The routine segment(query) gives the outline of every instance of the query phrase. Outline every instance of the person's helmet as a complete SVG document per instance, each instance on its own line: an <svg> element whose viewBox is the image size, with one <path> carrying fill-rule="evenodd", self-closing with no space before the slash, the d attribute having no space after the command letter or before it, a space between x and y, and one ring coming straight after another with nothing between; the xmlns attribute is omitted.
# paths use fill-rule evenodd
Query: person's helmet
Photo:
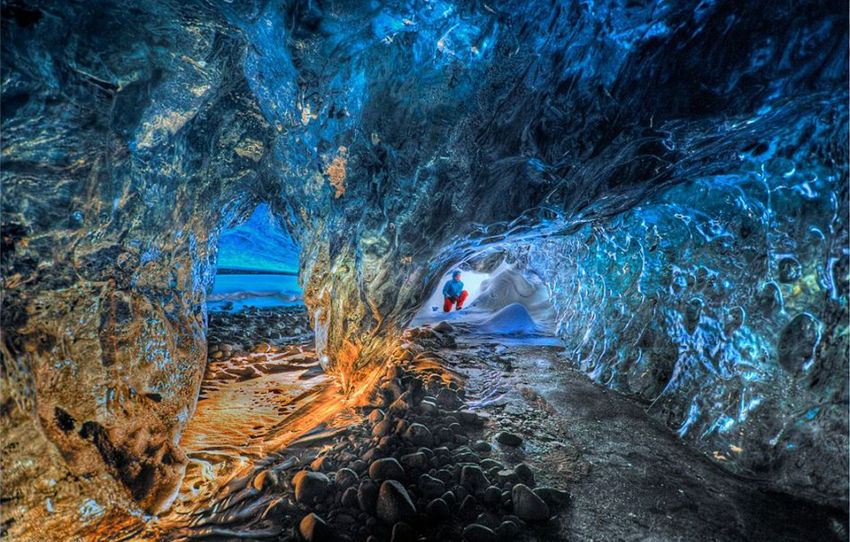
<svg viewBox="0 0 850 542"><path fill-rule="evenodd" d="M459 276L461 275L461 271L459 270L454 270L452 273L452 277L454 278Z"/></svg>

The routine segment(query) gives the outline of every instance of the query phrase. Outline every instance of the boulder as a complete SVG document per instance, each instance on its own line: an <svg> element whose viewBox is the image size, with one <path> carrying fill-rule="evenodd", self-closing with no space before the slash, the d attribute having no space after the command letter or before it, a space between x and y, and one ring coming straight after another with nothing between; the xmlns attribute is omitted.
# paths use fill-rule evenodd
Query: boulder
<svg viewBox="0 0 850 542"><path fill-rule="evenodd" d="M306 542L332 542L337 540L331 527L320 517L314 513L310 513L302 519L299 525L299 531Z"/></svg>
<svg viewBox="0 0 850 542"><path fill-rule="evenodd" d="M544 500L537 495L527 486L523 484L518 484L513 487L511 497L513 504L513 511L520 519L530 522L540 522L548 520L550 516L550 511L548 506Z"/></svg>
<svg viewBox="0 0 850 542"><path fill-rule="evenodd" d="M462 534L464 541L471 542L496 542L498 538L495 532L489 528L483 525L475 523L473 523L464 527Z"/></svg>
<svg viewBox="0 0 850 542"><path fill-rule="evenodd" d="M385 480L380 487L376 507L376 515L380 520L389 525L393 525L400 521L410 521L415 518L416 512L416 508L407 491L397 480Z"/></svg>
<svg viewBox="0 0 850 542"><path fill-rule="evenodd" d="M324 498L330 486L330 481L328 477L322 473L303 470L294 475L292 483L295 489L295 497L298 502L308 504Z"/></svg>
<svg viewBox="0 0 850 542"><path fill-rule="evenodd" d="M389 479L400 480L404 479L405 473L404 469L399 462L394 458L390 457L376 460L369 466L369 476L375 481L380 482Z"/></svg>

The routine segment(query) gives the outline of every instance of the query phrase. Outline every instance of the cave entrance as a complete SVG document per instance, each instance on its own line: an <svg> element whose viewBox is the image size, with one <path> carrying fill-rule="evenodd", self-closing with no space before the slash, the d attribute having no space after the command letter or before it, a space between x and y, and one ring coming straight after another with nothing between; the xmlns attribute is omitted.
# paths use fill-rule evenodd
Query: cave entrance
<svg viewBox="0 0 850 542"><path fill-rule="evenodd" d="M562 346L556 335L556 312L550 301L547 287L537 275L526 272L508 262L503 262L490 271L476 270L473 266L462 263L448 270L411 322L410 327L437 327L444 321L457 331L459 337L466 341L530 344L548 346ZM456 269L461 271L464 288L469 294L462 310L443 311L443 285L452 278L452 272Z"/></svg>
<svg viewBox="0 0 850 542"><path fill-rule="evenodd" d="M180 445L190 459L186 474L173 508L174 518L191 517L199 505L214 496L224 482L246 475L258 461L306 436L330 432L348 422L339 388L323 371L315 353L314 338L302 293L297 281L299 247L287 230L272 213L268 205L260 204L246 221L223 232L219 244L218 271L208 296L207 365L195 410L182 435Z"/></svg>
<svg viewBox="0 0 850 542"><path fill-rule="evenodd" d="M298 264L298 246L290 234L272 214L267 204L259 204L245 222L223 231L220 238L218 250L218 266L212 291L208 297L208 311L213 312L231 312L249 309L303 305L302 291L297 282Z"/></svg>
<svg viewBox="0 0 850 542"><path fill-rule="evenodd" d="M246 221L223 231L219 241L217 270L212 289L206 298L209 318L208 339L210 357L216 359L236 352L291 345L312 343L313 336L303 299L303 293L298 283L299 247L289 232L273 214L267 204L259 204Z"/></svg>

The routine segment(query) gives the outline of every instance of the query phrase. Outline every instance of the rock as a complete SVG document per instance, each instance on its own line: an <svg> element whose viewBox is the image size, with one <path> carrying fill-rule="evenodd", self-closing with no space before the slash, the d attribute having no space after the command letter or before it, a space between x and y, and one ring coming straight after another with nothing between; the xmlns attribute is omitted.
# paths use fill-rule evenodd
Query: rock
<svg viewBox="0 0 850 542"><path fill-rule="evenodd" d="M375 512L375 507L378 495L378 486L371 481L367 480L363 480L359 485L357 492L357 499L360 509L365 512L372 514Z"/></svg>
<svg viewBox="0 0 850 542"><path fill-rule="evenodd" d="M512 484L519 481L519 477L515 471L511 469L503 469L496 473L497 478L500 485L504 485L506 483Z"/></svg>
<svg viewBox="0 0 850 542"><path fill-rule="evenodd" d="M457 503L457 499L455 493L450 490L443 493L440 498L444 500L448 504L450 508L454 508Z"/></svg>
<svg viewBox="0 0 850 542"><path fill-rule="evenodd" d="M413 423L408 427L403 436L403 438L415 446L425 446L427 447L433 445L433 437L430 430L424 425L417 423Z"/></svg>
<svg viewBox="0 0 850 542"><path fill-rule="evenodd" d="M373 426L383 420L385 417L384 411L378 408L374 408L370 413L368 417L368 421Z"/></svg>
<svg viewBox="0 0 850 542"><path fill-rule="evenodd" d="M561 506L567 504L570 499L570 494L566 491L548 487L540 487L533 490L535 494L546 502L549 506Z"/></svg>
<svg viewBox="0 0 850 542"><path fill-rule="evenodd" d="M520 530L518 525L512 521L508 520L504 520L499 526L495 528L495 532L500 538L505 539L512 539L518 535Z"/></svg>
<svg viewBox="0 0 850 542"><path fill-rule="evenodd" d="M383 437L389 434L392 428L392 421L386 417L372 427L372 436L377 437Z"/></svg>
<svg viewBox="0 0 850 542"><path fill-rule="evenodd" d="M497 487L491 485L485 489L483 496L483 502L489 506L495 506L501 503L501 490Z"/></svg>
<svg viewBox="0 0 850 542"><path fill-rule="evenodd" d="M310 465L310 468L315 471L320 471L329 470L332 468L333 460L327 456L317 457Z"/></svg>
<svg viewBox="0 0 850 542"><path fill-rule="evenodd" d="M380 482L388 479L401 480L404 478L405 472L403 468L395 458L390 457L376 460L369 466L369 476L374 480Z"/></svg>
<svg viewBox="0 0 850 542"><path fill-rule="evenodd" d="M485 526L491 529L495 529L501 522L501 518L495 514L489 511L484 511L475 518L474 523L480 524Z"/></svg>
<svg viewBox="0 0 850 542"><path fill-rule="evenodd" d="M513 487L511 497L513 504L513 511L521 520L532 522L539 522L549 520L550 512L548 505L527 486L523 484L518 484Z"/></svg>
<svg viewBox="0 0 850 542"><path fill-rule="evenodd" d="M458 397L456 391L446 388L441 389L436 398L438 406L453 410L462 406L462 401Z"/></svg>
<svg viewBox="0 0 850 542"><path fill-rule="evenodd" d="M513 433L502 431L504 432L499 432L496 436L496 440L501 444L514 447L519 446L523 442L522 438L517 435Z"/></svg>
<svg viewBox="0 0 850 542"><path fill-rule="evenodd" d="M466 450L460 453L454 454L454 461L461 463L474 463L478 464L481 460L480 456L479 456L467 448Z"/></svg>
<svg viewBox="0 0 850 542"><path fill-rule="evenodd" d="M403 415L412 409L413 405L412 398L410 392L406 391L390 404L388 411L393 414Z"/></svg>
<svg viewBox="0 0 850 542"><path fill-rule="evenodd" d="M412 527L408 524L404 522L397 522L392 529L390 542L414 542L416 539L415 533Z"/></svg>
<svg viewBox="0 0 850 542"><path fill-rule="evenodd" d="M380 487L376 507L376 516L388 525L392 525L400 521L411 521L415 516L416 512L416 508L407 491L397 480L385 480Z"/></svg>
<svg viewBox="0 0 850 542"><path fill-rule="evenodd" d="M268 470L263 470L255 476L252 482L253 487L258 491L262 491L264 489L269 489L273 488L277 485L278 481L275 473Z"/></svg>
<svg viewBox="0 0 850 542"><path fill-rule="evenodd" d="M533 486L534 484L534 476L533 472L529 466L524 463L519 463L514 469L519 479L528 485Z"/></svg>
<svg viewBox="0 0 850 542"><path fill-rule="evenodd" d="M405 469L418 470L424 470L428 468L429 464L428 458L423 452L414 452L416 453L407 454L400 457L400 461Z"/></svg>
<svg viewBox="0 0 850 542"><path fill-rule="evenodd" d="M451 514L448 503L443 498L436 498L429 502L426 507L426 512L429 517L433 519L445 519L451 516Z"/></svg>
<svg viewBox="0 0 850 542"><path fill-rule="evenodd" d="M480 465L485 470L489 471L495 468L495 469L500 470L504 469L503 465L497 461L492 459L486 458L481 460Z"/></svg>
<svg viewBox="0 0 850 542"><path fill-rule="evenodd" d="M498 538L495 532L489 528L483 525L475 523L473 523L464 527L462 534L464 540L470 542L496 542Z"/></svg>
<svg viewBox="0 0 850 542"><path fill-rule="evenodd" d="M482 426L484 423L484 419L480 415L473 411L469 410L462 410L457 413L459 420L463 424L474 426Z"/></svg>
<svg viewBox="0 0 850 542"><path fill-rule="evenodd" d="M438 332L445 333L451 333L456 329L450 324L446 320L439 322L435 327L434 325L433 330Z"/></svg>
<svg viewBox="0 0 850 542"><path fill-rule="evenodd" d="M310 513L302 519L299 525L299 531L306 542L331 542L336 540L333 530L324 520L314 513Z"/></svg>
<svg viewBox="0 0 850 542"><path fill-rule="evenodd" d="M427 474L423 474L419 477L418 486L420 490L425 497L433 497L442 494L445 490L445 483L441 480L435 477L433 477Z"/></svg>
<svg viewBox="0 0 850 542"><path fill-rule="evenodd" d="M391 403L400 396L402 395L403 391L400 381L396 378L395 378L383 384L382 388L383 395L387 398L389 403Z"/></svg>
<svg viewBox="0 0 850 542"><path fill-rule="evenodd" d="M472 445L472 449L477 452L482 453L489 453L492 449L491 445L487 442L482 440L478 440Z"/></svg>
<svg viewBox="0 0 850 542"><path fill-rule="evenodd" d="M436 440L441 443L454 443L454 435L447 427L442 427L437 431Z"/></svg>
<svg viewBox="0 0 850 542"><path fill-rule="evenodd" d="M343 490L352 486L358 483L359 477L354 470L347 468L343 468L336 472L335 479L334 479L336 486Z"/></svg>
<svg viewBox="0 0 850 542"><path fill-rule="evenodd" d="M353 508L358 506L358 489L354 487L348 487L343 493L341 499L341 503L344 507Z"/></svg>
<svg viewBox="0 0 850 542"><path fill-rule="evenodd" d="M479 466L475 465L466 465L462 467L460 481L461 485L462 485L471 492L475 493L484 489L491 484Z"/></svg>
<svg viewBox="0 0 850 542"><path fill-rule="evenodd" d="M330 486L330 481L327 476L321 473L303 470L294 475L292 482L295 488L295 497L298 502L308 504L324 498Z"/></svg>
<svg viewBox="0 0 850 542"><path fill-rule="evenodd" d="M475 507L476 503L475 498L471 495L467 495L463 500L458 511L458 515L462 518L467 519L471 519L475 517L476 513Z"/></svg>
<svg viewBox="0 0 850 542"><path fill-rule="evenodd" d="M424 414L431 416L439 414L439 409L435 403L427 400L420 401L419 407L420 411Z"/></svg>

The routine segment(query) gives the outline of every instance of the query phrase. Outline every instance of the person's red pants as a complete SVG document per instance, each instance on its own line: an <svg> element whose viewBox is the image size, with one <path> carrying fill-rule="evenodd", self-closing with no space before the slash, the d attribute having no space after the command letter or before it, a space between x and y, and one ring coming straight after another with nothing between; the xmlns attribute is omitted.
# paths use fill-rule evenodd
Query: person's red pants
<svg viewBox="0 0 850 542"><path fill-rule="evenodd" d="M445 297L443 308L444 312L451 312L452 306L456 301L456 309L460 310L468 296L468 291L463 290L458 298Z"/></svg>

